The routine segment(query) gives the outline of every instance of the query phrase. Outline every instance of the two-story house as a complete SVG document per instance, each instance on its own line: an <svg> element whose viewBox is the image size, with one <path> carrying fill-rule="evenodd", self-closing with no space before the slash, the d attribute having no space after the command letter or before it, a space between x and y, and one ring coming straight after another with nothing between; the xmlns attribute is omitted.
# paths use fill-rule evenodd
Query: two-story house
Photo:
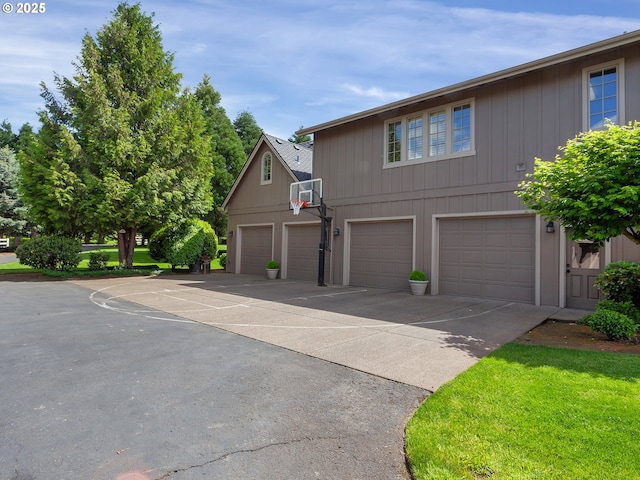
<svg viewBox="0 0 640 480"><path fill-rule="evenodd" d="M514 192L527 173L533 171L534 158L553 159L561 145L581 131L602 127L605 118L620 124L640 119L640 30L304 129L297 133L314 135L312 178L323 178L323 198L333 222L326 278L327 283L406 290L409 271L417 267L428 272L431 294L448 294L547 305L575 307L593 307L598 294L592 282L606 264L619 259L640 260L640 248L621 236L597 250L588 242L570 242L562 225L547 222L524 207ZM293 216L289 208L289 182L296 181L283 165L279 172L272 168L272 181L266 185L259 171L265 167L254 161L241 176L224 204L229 214L229 229L238 234L229 241L228 271L239 273L256 273L243 263L254 247L250 242L269 242L270 256L282 261L282 278L314 279L310 273L318 269L319 219L309 215ZM253 154L260 160L269 146L265 141ZM248 232L256 233L262 227L262 240L248 239ZM266 249L259 263L266 263Z"/></svg>

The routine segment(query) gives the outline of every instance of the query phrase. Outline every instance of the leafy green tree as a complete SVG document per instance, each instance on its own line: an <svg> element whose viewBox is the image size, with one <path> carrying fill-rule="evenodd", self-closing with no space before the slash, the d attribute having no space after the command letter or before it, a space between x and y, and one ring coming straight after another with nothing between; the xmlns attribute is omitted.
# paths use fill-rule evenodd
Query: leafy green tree
<svg viewBox="0 0 640 480"><path fill-rule="evenodd" d="M538 212L548 220L558 220L569 228L568 233L572 239L589 239L601 245L610 238L622 235L640 245L640 122L634 122L623 126L608 124L604 130L595 130L579 134L560 149L562 155L558 154L555 161L546 161L536 158L534 173L527 176L531 179L520 184L516 193L528 207Z"/></svg>
<svg viewBox="0 0 640 480"><path fill-rule="evenodd" d="M239 113L236 117L233 123L236 133L241 140L244 151L247 158L250 156L262 133L262 129L258 125L254 117L250 112L246 110Z"/></svg>
<svg viewBox="0 0 640 480"><path fill-rule="evenodd" d="M305 143L311 141L311 137L308 135L301 135L303 136L297 135L294 131L294 134L287 140L290 142L298 144ZM300 125L299 130L300 130L304 127Z"/></svg>
<svg viewBox="0 0 640 480"><path fill-rule="evenodd" d="M164 51L159 28L153 24L153 17L141 12L140 6L121 3L113 13L113 19L99 30L94 38L87 33L84 37L80 56L75 64L76 73L72 79L55 76L54 82L62 97L62 102L42 84L46 107L41 116L44 132L37 135L37 142L20 162L25 165L23 187L31 204L39 193L49 200L59 217L77 212L78 216L69 222L80 232L118 232L119 262L131 268L137 228L152 223L203 215L211 209L210 180L213 172L205 122L196 98L188 92L180 93L180 74L173 72L173 55ZM60 228L59 218L53 217L54 227ZM40 217L47 208L37 208ZM36 178L43 183L39 187Z"/></svg>
<svg viewBox="0 0 640 480"><path fill-rule="evenodd" d="M205 75L202 81L197 87L194 94L203 112L206 125L206 133L210 138L211 159L214 172L211 180L213 199L213 209L208 217L216 232L222 233L226 231L226 217L220 208L247 159L244 152L242 143L226 113L225 109L220 105L221 96L210 83L210 77Z"/></svg>
<svg viewBox="0 0 640 480"><path fill-rule="evenodd" d="M18 237L26 233L29 225L27 220L24 216L25 212L24 206L19 196L17 187L19 166L18 161L13 151L7 146L0 148L0 236L13 236Z"/></svg>

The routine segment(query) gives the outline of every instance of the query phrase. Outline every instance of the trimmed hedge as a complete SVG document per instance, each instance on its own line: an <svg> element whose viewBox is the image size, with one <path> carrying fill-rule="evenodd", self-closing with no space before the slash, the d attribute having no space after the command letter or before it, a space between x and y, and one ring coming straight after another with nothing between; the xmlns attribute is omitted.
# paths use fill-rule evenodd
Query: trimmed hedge
<svg viewBox="0 0 640 480"><path fill-rule="evenodd" d="M169 263L174 266L193 265L203 256L215 257L218 243L216 234L210 224L205 221L196 219L189 219L174 225L167 225L153 234L149 241L149 255L155 260Z"/></svg>

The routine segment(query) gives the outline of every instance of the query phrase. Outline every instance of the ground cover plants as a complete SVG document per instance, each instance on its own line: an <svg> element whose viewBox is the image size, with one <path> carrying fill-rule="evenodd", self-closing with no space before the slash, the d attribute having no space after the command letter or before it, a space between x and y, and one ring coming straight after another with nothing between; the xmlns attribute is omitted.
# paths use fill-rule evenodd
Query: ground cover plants
<svg viewBox="0 0 640 480"><path fill-rule="evenodd" d="M488 478L529 479L591 479L596 478L623 479L636 478L640 468L640 444L637 437L640 426L640 355L618 354L510 343L500 348L452 381L444 385L423 403L408 424L406 450L415 479L465 479Z"/></svg>

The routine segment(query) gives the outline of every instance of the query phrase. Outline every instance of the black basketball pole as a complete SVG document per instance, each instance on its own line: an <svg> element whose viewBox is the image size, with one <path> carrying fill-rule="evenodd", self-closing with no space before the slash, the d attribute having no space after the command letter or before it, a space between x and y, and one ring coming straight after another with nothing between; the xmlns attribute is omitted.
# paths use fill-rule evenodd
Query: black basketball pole
<svg viewBox="0 0 640 480"><path fill-rule="evenodd" d="M319 254L318 277L318 286L326 286L324 281L325 267L325 254L327 246L327 225L332 219L326 215L326 206L321 197L319 210L321 221L321 238L319 246Z"/></svg>

